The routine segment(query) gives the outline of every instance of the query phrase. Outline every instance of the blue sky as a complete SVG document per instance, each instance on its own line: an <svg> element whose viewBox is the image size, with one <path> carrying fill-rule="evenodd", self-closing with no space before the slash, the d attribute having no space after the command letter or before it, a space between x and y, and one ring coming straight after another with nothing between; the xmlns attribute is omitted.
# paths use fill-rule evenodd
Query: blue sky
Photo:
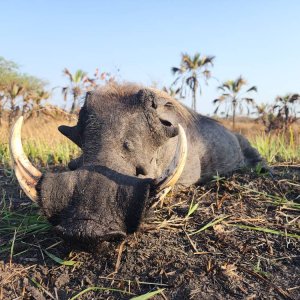
<svg viewBox="0 0 300 300"><path fill-rule="evenodd" d="M96 68L116 74L118 79L150 85L154 82L161 86L171 84L174 78L170 71L170 67L179 65L181 52L198 53L217 56L211 74L221 82L228 79L234 79L242 74L250 84L258 86L258 93L255 97L258 102L271 102L278 95L283 95L289 92L300 92L300 22L299 18L300 8L300 1L267 0L237 1L230 0L192 1L161 0L85 1L36 1L8 1L0 0L0 36L1 40L0 55L20 63L22 71L45 79L49 82L49 88L66 85L67 80L62 74L63 67L68 67L72 72L80 68L92 74ZM203 94L198 99L198 111L205 113L213 113L212 100L219 96L216 87L220 84L212 78L208 85L203 87ZM59 104L63 103L61 95L57 92L51 101ZM186 104L190 104L190 100L186 99Z"/></svg>

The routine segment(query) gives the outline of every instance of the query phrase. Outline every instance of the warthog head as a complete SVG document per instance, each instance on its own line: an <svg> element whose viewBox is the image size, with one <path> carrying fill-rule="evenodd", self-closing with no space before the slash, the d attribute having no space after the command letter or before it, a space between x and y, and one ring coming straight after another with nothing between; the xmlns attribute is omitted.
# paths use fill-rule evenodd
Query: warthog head
<svg viewBox="0 0 300 300"><path fill-rule="evenodd" d="M184 129L179 124L174 126L168 121L160 119L157 109L159 100L155 92L129 85L106 87L87 94L85 102L80 111L78 123L75 127L61 126L59 130L82 149L82 155L69 163L70 171L59 173L47 173L43 174L30 163L23 151L21 140L22 117L17 121L12 130L10 141L10 148L16 176L22 188L30 199L37 202L43 213L64 238L89 244L119 239L136 230L146 209L150 206L154 197L174 185L178 179L184 167L187 153L187 143ZM159 150L167 141L178 135L175 154L168 167L157 176L153 175L157 169L157 154Z"/></svg>

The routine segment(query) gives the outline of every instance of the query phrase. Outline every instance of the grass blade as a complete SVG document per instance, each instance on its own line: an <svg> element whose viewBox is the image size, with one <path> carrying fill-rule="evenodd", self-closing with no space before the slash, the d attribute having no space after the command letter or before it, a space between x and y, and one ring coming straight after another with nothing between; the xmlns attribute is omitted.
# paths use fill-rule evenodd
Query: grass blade
<svg viewBox="0 0 300 300"><path fill-rule="evenodd" d="M12 266L12 262L13 256L14 246L16 238L17 231L15 228L15 230L11 246L10 253L10 259L9 264L10 262L10 267Z"/></svg>
<svg viewBox="0 0 300 300"><path fill-rule="evenodd" d="M282 236L290 237L300 239L300 235L291 233L287 233L282 231L275 230L267 228L259 227L255 227L239 224L226 224L229 226L233 226L242 229L246 229L250 230L259 231L263 232L277 235Z"/></svg>
<svg viewBox="0 0 300 300"><path fill-rule="evenodd" d="M230 216L225 216L215 219L212 221L208 223L196 231L189 234L190 236L193 235L197 234L217 224L221 222L225 219L229 217Z"/></svg>
<svg viewBox="0 0 300 300"><path fill-rule="evenodd" d="M48 291L39 283L33 278L29 278L34 284L35 286L36 284L36 287L40 288L43 292L47 294L50 298L55 300L56 298Z"/></svg>
<svg viewBox="0 0 300 300"><path fill-rule="evenodd" d="M70 300L74 300L78 298L82 295L90 291L108 291L119 292L125 294L132 295L132 293L122 290L110 288L107 288L94 286L92 287L90 287L83 290L71 298Z"/></svg>
<svg viewBox="0 0 300 300"><path fill-rule="evenodd" d="M158 290L151 292L146 293L146 294L134 297L129 300L145 300L150 299L156 295L160 294L162 293L164 289L158 289Z"/></svg>
<svg viewBox="0 0 300 300"><path fill-rule="evenodd" d="M64 260L47 251L48 250L43 250L46 255L51 258L51 259L59 264L68 266L72 266L76 264L76 261L70 260Z"/></svg>

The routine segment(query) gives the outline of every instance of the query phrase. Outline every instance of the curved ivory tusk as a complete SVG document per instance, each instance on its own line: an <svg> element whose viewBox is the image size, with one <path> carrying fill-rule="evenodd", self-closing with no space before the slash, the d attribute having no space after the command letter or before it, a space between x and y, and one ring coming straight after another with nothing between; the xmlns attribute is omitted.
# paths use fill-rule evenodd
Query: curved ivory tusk
<svg viewBox="0 0 300 300"><path fill-rule="evenodd" d="M160 177L156 179L157 185L157 191L159 192L165 189L165 188L169 188L169 189L174 186L177 182L183 171L186 162L187 156L187 138L184 130L180 124L178 124L179 131L178 136L178 142L174 158L173 159L169 166L163 173Z"/></svg>
<svg viewBox="0 0 300 300"><path fill-rule="evenodd" d="M14 170L19 183L21 187L25 193L34 203L37 199L37 194L35 186L42 175L42 173L31 164L24 152L21 139L21 131L23 123L23 118L21 115L15 123L11 131L9 143L10 150L10 154L12 159Z"/></svg>

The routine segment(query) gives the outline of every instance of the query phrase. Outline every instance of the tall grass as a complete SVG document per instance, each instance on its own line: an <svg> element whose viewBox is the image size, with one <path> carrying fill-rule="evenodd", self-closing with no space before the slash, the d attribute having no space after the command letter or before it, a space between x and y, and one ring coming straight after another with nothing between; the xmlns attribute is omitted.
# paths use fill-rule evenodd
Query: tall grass
<svg viewBox="0 0 300 300"><path fill-rule="evenodd" d="M267 134L263 132L258 132L257 135L252 135L248 138L252 144L269 163L287 162L288 163L300 163L300 134L291 129L286 133L283 132L274 134ZM28 157L34 164L43 166L54 165L61 165L65 166L71 159L77 157L80 153L81 150L73 143L67 139L53 140L46 137L44 139L40 137L36 140L30 139L26 139L23 143L24 150ZM7 167L10 165L10 161L9 148L7 143L0 143L0 163Z"/></svg>
<svg viewBox="0 0 300 300"><path fill-rule="evenodd" d="M11 209L10 203L12 199L9 199L6 194L5 190L2 189L2 197L0 200L0 255L6 253L10 252L11 257L16 254L13 249L16 243L20 249L23 239L29 238L33 239L36 234L43 234L48 231L51 226L44 217L40 216L37 212L37 208L35 205L25 206L21 206L16 210Z"/></svg>
<svg viewBox="0 0 300 300"><path fill-rule="evenodd" d="M67 141L60 141L57 143L52 142L52 143L38 139L39 140L28 140L23 143L24 150L27 155L31 161L35 164L44 166L53 165L66 165L72 158L76 157L80 154L80 150L74 143ZM5 143L3 144L0 143L0 163L5 166L9 166L10 162L10 157L8 144Z"/></svg>
<svg viewBox="0 0 300 300"><path fill-rule="evenodd" d="M250 138L250 140L255 148L257 148L261 155L266 159L268 163L275 163L280 162L295 163L300 162L300 140L299 133L295 133L295 131L290 128L288 132L282 132L275 134L271 134L261 133Z"/></svg>

